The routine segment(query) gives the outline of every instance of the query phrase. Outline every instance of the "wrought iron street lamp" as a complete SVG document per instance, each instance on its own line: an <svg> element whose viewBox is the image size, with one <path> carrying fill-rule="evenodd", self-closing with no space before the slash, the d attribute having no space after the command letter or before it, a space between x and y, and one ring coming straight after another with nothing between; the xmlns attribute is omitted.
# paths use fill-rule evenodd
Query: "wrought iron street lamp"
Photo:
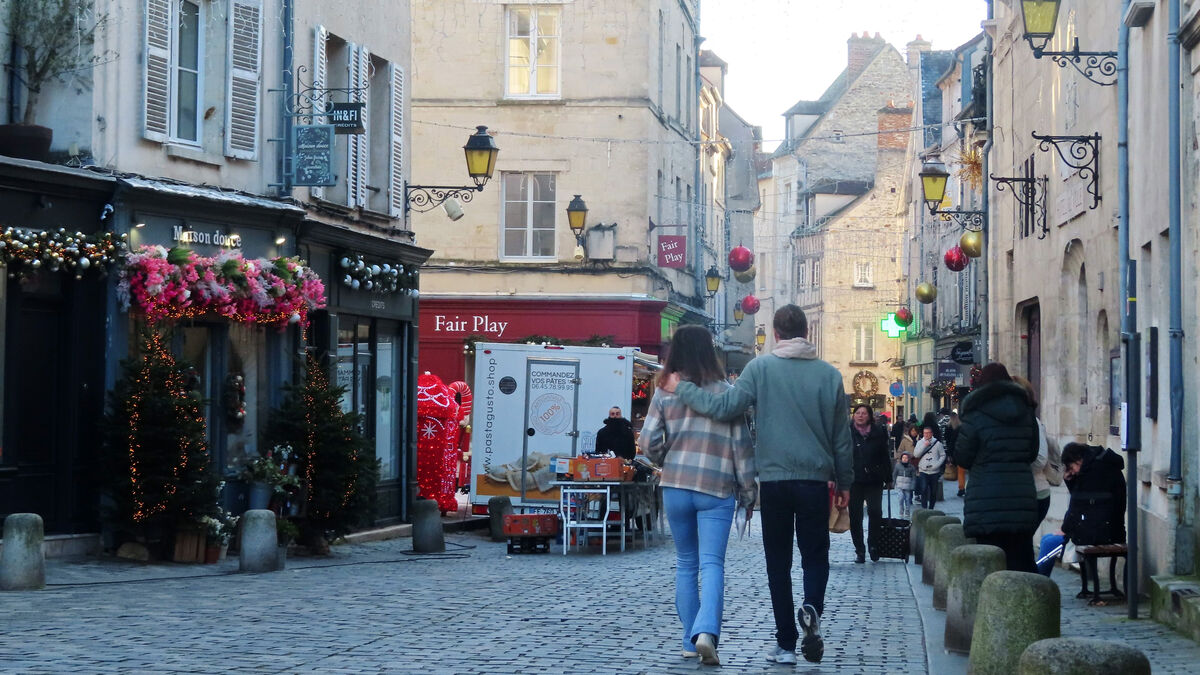
<svg viewBox="0 0 1200 675"><path fill-rule="evenodd" d="M1048 56L1061 68L1071 65L1087 79L1102 86L1110 86L1116 83L1117 73L1117 51L1080 51L1078 36L1074 39L1072 51L1049 51L1045 49L1053 37L1062 0L1022 0L1021 4L1024 28L1024 38L1028 41L1036 59Z"/></svg>
<svg viewBox="0 0 1200 675"><path fill-rule="evenodd" d="M756 347L760 350L765 346L766 342L766 335L765 330L763 326L758 326L755 336Z"/></svg>
<svg viewBox="0 0 1200 675"><path fill-rule="evenodd" d="M499 149L495 141L488 132L486 126L478 126L476 132L469 137L467 143L463 146L469 175L474 182L474 186L405 185L406 211L413 210L420 212L426 212L442 204L452 197L463 202L470 202L474 192L482 191L494 172Z"/></svg>
<svg viewBox="0 0 1200 675"><path fill-rule="evenodd" d="M705 275L706 288L708 297L712 297L715 296L719 289L722 278L720 273L714 265L709 268Z"/></svg>
<svg viewBox="0 0 1200 675"><path fill-rule="evenodd" d="M708 325L712 331L717 332L727 329L737 327L741 325L745 317L745 313L741 305L741 300L735 306L733 313L734 322L730 323L712 323Z"/></svg>
<svg viewBox="0 0 1200 675"><path fill-rule="evenodd" d="M580 194L573 195L573 198L566 209L568 220L568 225L575 237L576 241L574 256L576 260L582 261L585 255L583 234L586 224L588 209Z"/></svg>
<svg viewBox="0 0 1200 675"><path fill-rule="evenodd" d="M986 214L982 211L958 210L940 210L939 208L945 198L949 174L944 164L936 159L925 162L919 174L921 181L923 200L932 215L939 215L947 217L963 228L971 230L980 230L984 227L986 220Z"/></svg>

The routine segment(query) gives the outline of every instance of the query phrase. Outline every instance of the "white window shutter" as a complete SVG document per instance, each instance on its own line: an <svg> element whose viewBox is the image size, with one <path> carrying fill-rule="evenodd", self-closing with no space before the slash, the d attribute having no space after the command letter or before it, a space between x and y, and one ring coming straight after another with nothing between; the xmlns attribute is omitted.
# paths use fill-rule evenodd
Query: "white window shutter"
<svg viewBox="0 0 1200 675"><path fill-rule="evenodd" d="M351 79L352 85L356 89L351 100L364 104L361 113L361 119L364 129L364 133L352 135L353 160L354 172L353 195L350 201L351 206L366 208L368 204L368 188L370 177L370 133L369 108L367 92L370 76L370 53L367 47L361 46L351 55L356 63L353 69L355 77Z"/></svg>
<svg viewBox="0 0 1200 675"><path fill-rule="evenodd" d="M389 180L388 184L389 194L390 216L397 219L402 218L405 212L405 182L403 168L404 138L404 68L392 63L389 67L390 92L391 96L390 107L390 142Z"/></svg>
<svg viewBox="0 0 1200 675"><path fill-rule="evenodd" d="M359 176L358 157L358 135L350 135L345 137L346 161L345 181L346 189L346 204L351 207L357 206L357 185ZM358 46L353 43L347 43L347 87L351 89L357 86L358 79ZM351 93L348 97L350 101L358 101L357 95Z"/></svg>
<svg viewBox="0 0 1200 675"><path fill-rule="evenodd" d="M259 132L259 104L261 93L261 0L230 0L227 16L228 29L225 155L234 158L252 160L257 159Z"/></svg>
<svg viewBox="0 0 1200 675"><path fill-rule="evenodd" d="M315 28L314 39L314 59L312 77L312 88L319 90L324 88L327 80L327 54L328 32L323 26L319 25ZM324 199L325 195L325 187L317 186L311 186L310 191L311 198ZM290 143L292 139L288 139L284 142Z"/></svg>
<svg viewBox="0 0 1200 675"><path fill-rule="evenodd" d="M144 0L145 21L144 26L143 84L143 138L158 142L166 142L168 138L170 94L170 41L171 37L170 22L171 13L170 0Z"/></svg>

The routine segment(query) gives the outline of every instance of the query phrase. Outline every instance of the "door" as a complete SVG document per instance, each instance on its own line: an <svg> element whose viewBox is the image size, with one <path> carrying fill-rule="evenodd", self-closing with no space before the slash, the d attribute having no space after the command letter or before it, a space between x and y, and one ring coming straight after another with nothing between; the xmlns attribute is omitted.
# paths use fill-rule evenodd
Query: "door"
<svg viewBox="0 0 1200 675"><path fill-rule="evenodd" d="M1027 376L1033 387L1036 396L1040 399L1042 386L1041 353L1040 308L1037 304L1026 309L1026 334L1028 338L1027 343L1026 368Z"/></svg>
<svg viewBox="0 0 1200 675"><path fill-rule="evenodd" d="M526 370L526 420L522 463L525 469L521 473L521 502L557 500L557 490L551 489L547 483L554 475L549 459L555 457L574 457L579 435L577 424L579 380L579 360L528 358Z"/></svg>

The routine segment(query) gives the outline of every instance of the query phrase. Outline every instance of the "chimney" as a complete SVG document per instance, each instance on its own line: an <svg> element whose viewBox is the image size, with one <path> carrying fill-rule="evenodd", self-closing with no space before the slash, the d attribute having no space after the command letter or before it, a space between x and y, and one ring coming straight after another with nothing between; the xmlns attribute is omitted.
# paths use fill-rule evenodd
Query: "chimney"
<svg viewBox="0 0 1200 675"><path fill-rule="evenodd" d="M848 41L848 77L851 82L863 72L872 59L886 43L878 33L872 38L865 30L861 37L852 34Z"/></svg>
<svg viewBox="0 0 1200 675"><path fill-rule="evenodd" d="M919 68L920 64L920 57L921 53L931 51L932 45L929 41L924 40L921 35L918 34L915 39L906 45L907 63L910 70L915 70Z"/></svg>
<svg viewBox="0 0 1200 675"><path fill-rule="evenodd" d="M885 106L878 111L878 125L877 146L879 151L907 151L909 137L909 128L913 126L913 102L909 101L905 107L898 107L894 101L889 100Z"/></svg>

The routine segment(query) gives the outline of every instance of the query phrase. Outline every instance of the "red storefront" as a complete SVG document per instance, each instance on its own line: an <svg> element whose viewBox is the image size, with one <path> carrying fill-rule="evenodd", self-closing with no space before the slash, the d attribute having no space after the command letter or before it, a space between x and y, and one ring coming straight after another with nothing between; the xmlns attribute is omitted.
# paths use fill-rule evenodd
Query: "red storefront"
<svg viewBox="0 0 1200 675"><path fill-rule="evenodd" d="M582 343L596 336L612 336L612 346L633 346L651 354L658 354L663 343L663 310L668 305L665 301L647 300L446 298L423 296L420 301L419 318L419 366L421 372L429 371L448 383L466 378L465 342L470 336L496 342L513 342L533 335L554 337L566 342Z"/></svg>

